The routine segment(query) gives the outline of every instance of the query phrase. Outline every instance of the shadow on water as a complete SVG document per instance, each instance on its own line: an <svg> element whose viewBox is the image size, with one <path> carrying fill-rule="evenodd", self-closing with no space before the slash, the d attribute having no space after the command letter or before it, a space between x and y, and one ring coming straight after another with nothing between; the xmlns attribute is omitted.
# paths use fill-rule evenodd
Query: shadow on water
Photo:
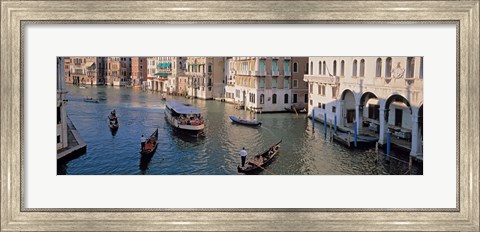
<svg viewBox="0 0 480 232"><path fill-rule="evenodd" d="M150 162L155 153L151 153L153 154L140 154L140 160L139 169L141 170L141 174L144 175L145 175L148 168Z"/></svg>

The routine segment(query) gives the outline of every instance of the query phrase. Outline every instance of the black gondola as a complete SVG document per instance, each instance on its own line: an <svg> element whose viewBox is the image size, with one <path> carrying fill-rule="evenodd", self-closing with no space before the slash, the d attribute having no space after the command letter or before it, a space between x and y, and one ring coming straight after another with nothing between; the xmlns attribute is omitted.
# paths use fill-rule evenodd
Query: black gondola
<svg viewBox="0 0 480 232"><path fill-rule="evenodd" d="M263 123L262 122L257 120L256 119L252 120L241 119L235 116L229 116L230 119L235 123L236 123L248 126L255 126L253 127L259 126Z"/></svg>
<svg viewBox="0 0 480 232"><path fill-rule="evenodd" d="M116 113L114 109L108 117L109 121L109 126L112 131L115 130L117 130L119 126L118 117L117 118Z"/></svg>
<svg viewBox="0 0 480 232"><path fill-rule="evenodd" d="M238 166L237 168L238 172L248 174L255 174L261 172L267 166L271 163L278 153L279 152L280 144L282 141L281 139L279 142L275 144L265 151L256 155L252 158L246 161L245 165L244 167Z"/></svg>
<svg viewBox="0 0 480 232"><path fill-rule="evenodd" d="M153 134L149 137L142 148L140 153L143 155L148 155L154 153L157 147L158 143L157 144L158 136L158 127Z"/></svg>

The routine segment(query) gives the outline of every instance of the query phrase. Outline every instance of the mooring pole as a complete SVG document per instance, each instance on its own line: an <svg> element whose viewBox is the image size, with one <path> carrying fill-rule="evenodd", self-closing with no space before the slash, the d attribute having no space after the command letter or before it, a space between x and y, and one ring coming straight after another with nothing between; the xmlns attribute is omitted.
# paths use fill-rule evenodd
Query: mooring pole
<svg viewBox="0 0 480 232"><path fill-rule="evenodd" d="M354 121L354 147L357 147L357 123L358 122Z"/></svg>
<svg viewBox="0 0 480 232"><path fill-rule="evenodd" d="M387 131L386 134L387 145L386 152L386 160L389 161L390 157L390 146L391 140L390 135L391 137L390 131Z"/></svg>
<svg viewBox="0 0 480 232"><path fill-rule="evenodd" d="M315 112L313 108L312 111L312 115L311 113L312 119L312 130L314 130L314 126Z"/></svg>
<svg viewBox="0 0 480 232"><path fill-rule="evenodd" d="M337 117L335 113L334 120L334 133L338 132L337 131Z"/></svg>
<svg viewBox="0 0 480 232"><path fill-rule="evenodd" d="M324 133L326 139L327 133L327 115L325 111L324 114Z"/></svg>

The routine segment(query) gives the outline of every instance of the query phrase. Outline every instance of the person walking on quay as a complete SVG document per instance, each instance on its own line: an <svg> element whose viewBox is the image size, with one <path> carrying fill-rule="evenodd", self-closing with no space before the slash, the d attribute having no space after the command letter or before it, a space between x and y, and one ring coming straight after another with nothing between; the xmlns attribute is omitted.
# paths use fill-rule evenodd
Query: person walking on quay
<svg viewBox="0 0 480 232"><path fill-rule="evenodd" d="M145 145L146 139L147 138L143 135L145 134L142 134L141 139L141 149L142 151Z"/></svg>
<svg viewBox="0 0 480 232"><path fill-rule="evenodd" d="M244 166L246 159L248 153L247 152L244 147L243 147L239 154L240 154L241 158L242 167L244 167Z"/></svg>

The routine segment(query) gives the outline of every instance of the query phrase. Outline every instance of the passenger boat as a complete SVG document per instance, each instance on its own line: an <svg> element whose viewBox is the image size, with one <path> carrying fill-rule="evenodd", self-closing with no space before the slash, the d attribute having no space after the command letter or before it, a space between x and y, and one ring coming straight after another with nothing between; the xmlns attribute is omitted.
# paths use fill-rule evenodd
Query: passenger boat
<svg viewBox="0 0 480 232"><path fill-rule="evenodd" d="M252 158L247 160L244 167L240 167L242 166L240 164L237 168L238 172L248 174L256 174L260 172L265 169L265 167L269 165L273 160L279 152L280 144L282 141L281 139L279 142L275 144L265 151L256 155Z"/></svg>
<svg viewBox="0 0 480 232"><path fill-rule="evenodd" d="M96 99L90 97L86 97L85 99L84 97L84 102L98 103L100 102Z"/></svg>
<svg viewBox="0 0 480 232"><path fill-rule="evenodd" d="M230 119L235 123L236 123L249 126L259 126L263 123L261 121L255 120L257 119L251 120L241 119L235 116L229 116Z"/></svg>
<svg viewBox="0 0 480 232"><path fill-rule="evenodd" d="M199 132L203 131L205 127L203 118L201 110L198 109L189 104L183 102L177 101L166 101L165 117L167 122L175 128L185 131L194 132Z"/></svg>
<svg viewBox="0 0 480 232"><path fill-rule="evenodd" d="M142 148L140 153L143 155L149 155L154 153L157 147L158 143L157 144L158 136L158 127L153 134L147 139L143 148Z"/></svg>

